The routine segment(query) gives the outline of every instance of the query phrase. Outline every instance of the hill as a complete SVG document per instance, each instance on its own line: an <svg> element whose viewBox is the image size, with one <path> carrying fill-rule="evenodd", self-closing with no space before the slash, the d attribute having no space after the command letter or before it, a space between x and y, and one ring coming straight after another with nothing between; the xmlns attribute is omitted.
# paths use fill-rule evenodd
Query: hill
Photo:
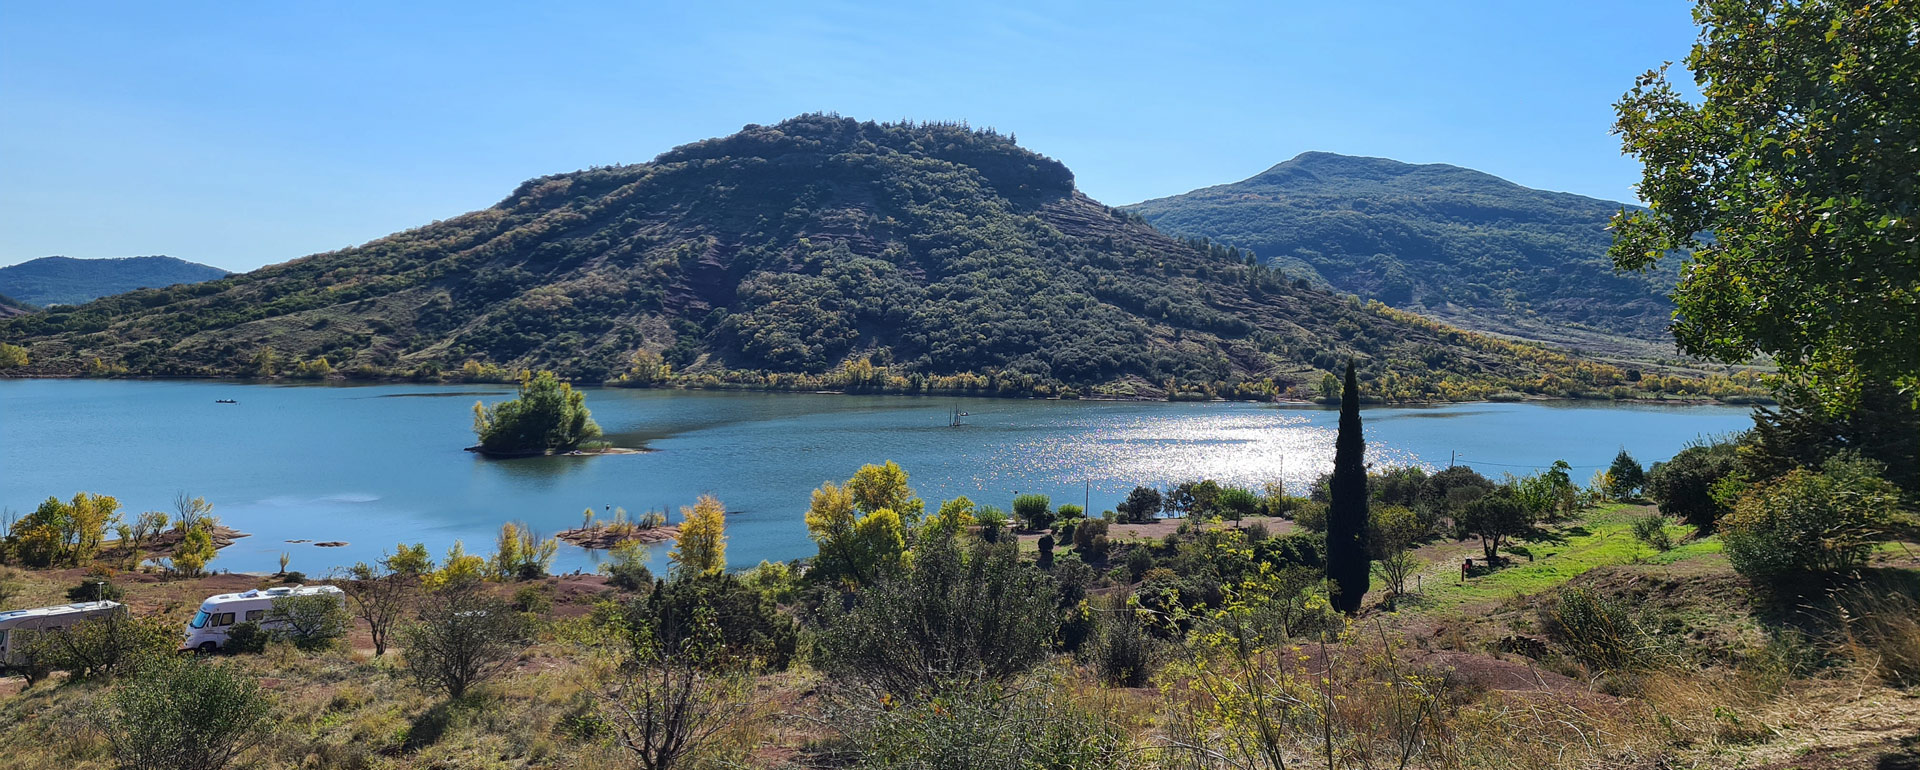
<svg viewBox="0 0 1920 770"><path fill-rule="evenodd" d="M1607 256L1609 218L1626 204L1524 187L1485 173L1448 165L1416 165L1387 160L1309 151L1249 179L1128 206L1164 232L1202 238L1255 252L1261 259L1341 290L1445 319L1535 339L1554 336L1550 327L1574 325L1671 345L1666 327L1673 308L1666 296L1677 280L1675 264L1644 275L1615 273Z"/></svg>
<svg viewBox="0 0 1920 770"><path fill-rule="evenodd" d="M38 308L0 293L0 318L30 313Z"/></svg>
<svg viewBox="0 0 1920 770"><path fill-rule="evenodd" d="M1311 392L1340 361L1356 357L1370 380L1392 377L1389 396L1432 399L1465 397L1501 389L1605 386L1619 371L1581 366L1557 354L1464 333L1240 263L1224 249L1195 248L1076 191L1070 170L995 133L942 124L880 124L812 114L680 147L643 164L605 167L532 179L489 208L367 243L197 285L145 290L1 322L0 339L29 345L39 374L118 371L160 375L224 375L298 370L313 377L337 369L355 376L497 376L517 368L547 368L584 381L673 379L687 384L1049 393L1090 388L1113 395L1162 393L1170 386L1206 393Z"/></svg>
<svg viewBox="0 0 1920 770"><path fill-rule="evenodd" d="M96 259L81 259L59 256L50 256L0 268L0 294L10 295L20 301L37 305L77 305L102 297L143 288L159 288L183 284L193 284L224 277L229 273L222 269L165 256L148 256Z"/></svg>

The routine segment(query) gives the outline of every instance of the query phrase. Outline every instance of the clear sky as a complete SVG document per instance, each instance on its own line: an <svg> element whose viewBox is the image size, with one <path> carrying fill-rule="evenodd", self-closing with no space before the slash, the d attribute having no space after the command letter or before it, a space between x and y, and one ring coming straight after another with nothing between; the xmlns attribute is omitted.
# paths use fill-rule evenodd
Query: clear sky
<svg viewBox="0 0 1920 770"><path fill-rule="evenodd" d="M1015 133L1023 145L1067 163L1088 195L1116 205L1242 179L1308 149L1468 166L1536 187L1630 201L1639 166L1619 154L1610 105L1641 71L1684 56L1695 34L1686 2L987 2L367 2L11 2L0 7L0 265L53 254L86 257L167 254L239 271L346 246L493 204L530 176L647 160L673 146L816 110L865 119L958 119Z"/></svg>

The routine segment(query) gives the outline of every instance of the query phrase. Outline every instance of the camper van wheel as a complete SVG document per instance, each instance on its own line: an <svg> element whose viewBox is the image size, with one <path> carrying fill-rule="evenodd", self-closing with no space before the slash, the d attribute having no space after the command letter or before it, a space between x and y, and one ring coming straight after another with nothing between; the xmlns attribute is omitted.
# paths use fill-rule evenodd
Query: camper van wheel
<svg viewBox="0 0 1920 770"><path fill-rule="evenodd" d="M217 643L212 641L207 641L202 643L197 647L197 651L203 654L211 654L217 651L218 647Z"/></svg>

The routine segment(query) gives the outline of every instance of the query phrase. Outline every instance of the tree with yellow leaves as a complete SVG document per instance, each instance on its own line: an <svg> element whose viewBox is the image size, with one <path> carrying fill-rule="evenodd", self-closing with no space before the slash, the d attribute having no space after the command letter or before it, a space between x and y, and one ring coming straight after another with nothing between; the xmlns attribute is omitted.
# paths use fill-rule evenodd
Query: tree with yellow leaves
<svg viewBox="0 0 1920 770"><path fill-rule="evenodd" d="M691 508L681 507L683 521L680 526L675 548L668 553L675 577L691 577L722 573L725 569L725 509L721 501L711 495L702 495Z"/></svg>
<svg viewBox="0 0 1920 770"><path fill-rule="evenodd" d="M827 482L814 492L806 518L810 536L820 549L813 568L823 577L847 580L857 584L869 582L886 569L898 564L906 548L906 529L922 515L924 504L907 485L908 475L891 460L883 465L865 465L844 486Z"/></svg>

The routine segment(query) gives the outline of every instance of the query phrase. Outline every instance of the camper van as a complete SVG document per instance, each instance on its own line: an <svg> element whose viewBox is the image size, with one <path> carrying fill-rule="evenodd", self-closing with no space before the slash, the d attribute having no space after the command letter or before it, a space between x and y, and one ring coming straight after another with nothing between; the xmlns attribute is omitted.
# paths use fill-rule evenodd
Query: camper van
<svg viewBox="0 0 1920 770"><path fill-rule="evenodd" d="M183 648L205 652L211 652L224 646L231 627L241 622L251 622L271 631L276 625L268 622L267 615L275 600L293 596L324 595L331 597L345 606L345 593L336 586L301 586L295 585L211 596L205 600L185 630Z"/></svg>
<svg viewBox="0 0 1920 770"><path fill-rule="evenodd" d="M0 670L25 665L26 661L18 648L24 634L16 632L58 632L79 622L108 616L114 613L124 611L124 605L113 601L96 601L47 607L0 612Z"/></svg>

